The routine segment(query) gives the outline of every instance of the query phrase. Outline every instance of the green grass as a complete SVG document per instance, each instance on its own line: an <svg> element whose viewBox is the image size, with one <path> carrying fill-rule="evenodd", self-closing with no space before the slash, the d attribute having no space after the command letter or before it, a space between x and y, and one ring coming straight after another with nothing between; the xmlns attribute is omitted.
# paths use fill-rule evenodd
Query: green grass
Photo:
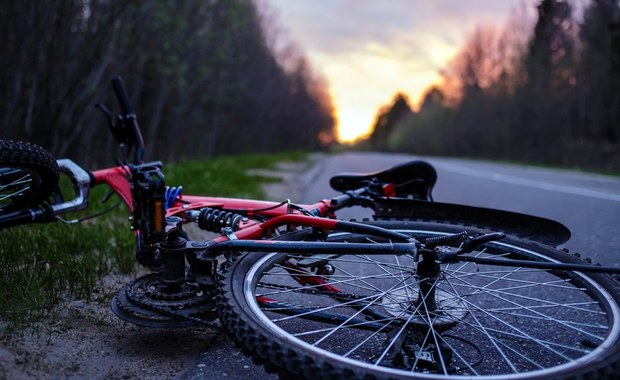
<svg viewBox="0 0 620 380"><path fill-rule="evenodd" d="M171 186L183 186L185 194L205 194L228 197L257 198L265 197L259 185L277 180L273 178L256 175L248 175L244 172L250 169L273 169L278 162L287 161L301 161L306 159L306 153L297 152L293 153L258 154L235 156L227 156L198 161L183 161L166 167L164 171L166 183Z"/></svg>
<svg viewBox="0 0 620 380"><path fill-rule="evenodd" d="M96 298L101 277L111 272L128 273L135 269L133 247L133 235L129 229L128 212L123 206L106 215L77 224L67 225L59 223L22 226L0 231L0 317L12 330L49 316L60 301L67 298L92 300ZM180 162L163 168L166 184L173 186L183 185L185 193L219 196L260 198L264 196L260 186L267 182L274 182L278 179L262 176L245 174L246 170L254 168L268 169L274 168L276 163L283 161L297 161L305 159L305 153L290 153L284 154L232 156ZM115 196L104 205L99 202L108 191L106 185L91 190L91 204L88 210L67 217L68 219L87 215L103 210L116 202Z"/></svg>

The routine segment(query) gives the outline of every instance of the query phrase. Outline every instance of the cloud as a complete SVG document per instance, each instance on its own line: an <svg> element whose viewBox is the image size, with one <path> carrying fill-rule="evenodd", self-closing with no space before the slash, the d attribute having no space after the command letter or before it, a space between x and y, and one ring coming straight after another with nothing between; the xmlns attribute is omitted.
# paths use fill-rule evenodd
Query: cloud
<svg viewBox="0 0 620 380"><path fill-rule="evenodd" d="M364 49L364 42L369 41L383 45L390 46L409 36L432 36L446 44L456 47L461 44L467 34L478 24L503 24L511 8L517 5L519 0L472 0L466 1L444 0L419 1L405 0L311 0L268 0L268 4L281 14L281 21L291 30L292 36L310 50L319 50L325 53L339 55L346 51Z"/></svg>
<svg viewBox="0 0 620 380"><path fill-rule="evenodd" d="M406 92L415 103L428 86L438 79L438 73L457 52L472 31L479 25L504 26L511 10L522 1L526 1L531 7L537 0L368 0L262 0L280 15L278 22L289 31L289 37L303 48L315 68L326 76L341 120L340 129L348 129L347 135L353 135L356 129L361 133L371 125L377 108L390 100L396 91Z"/></svg>

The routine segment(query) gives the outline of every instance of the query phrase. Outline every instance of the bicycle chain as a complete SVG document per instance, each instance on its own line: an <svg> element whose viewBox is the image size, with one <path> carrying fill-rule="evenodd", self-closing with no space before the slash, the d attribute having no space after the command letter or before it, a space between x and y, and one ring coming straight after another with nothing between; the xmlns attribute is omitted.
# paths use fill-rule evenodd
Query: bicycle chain
<svg viewBox="0 0 620 380"><path fill-rule="evenodd" d="M176 312L171 309L166 308L162 306L152 305L145 302L142 302L137 299L131 300L136 303L141 307L155 312L159 314L173 318L187 320L197 323L204 326L216 329L220 328L219 324L206 319L201 318L180 312Z"/></svg>
<svg viewBox="0 0 620 380"><path fill-rule="evenodd" d="M208 299L199 299L182 301L184 295L159 293L145 286L157 275L146 275L123 286L114 298L112 308L118 316L130 322L144 325L150 327L187 327L192 324L196 324L213 329L221 329L220 323L212 321L218 316L210 319L197 316L201 313L214 311L198 308L203 304L209 308L209 303L214 302L215 295ZM353 302L367 297L343 292L332 292L309 288L296 288L291 286L268 283L259 283L258 285L268 289L287 290L293 290L300 293L325 296L345 302ZM170 305L159 305L150 301L171 301ZM157 316L170 318L170 320L158 319ZM174 320L179 321L176 326ZM183 323L183 321L192 323Z"/></svg>

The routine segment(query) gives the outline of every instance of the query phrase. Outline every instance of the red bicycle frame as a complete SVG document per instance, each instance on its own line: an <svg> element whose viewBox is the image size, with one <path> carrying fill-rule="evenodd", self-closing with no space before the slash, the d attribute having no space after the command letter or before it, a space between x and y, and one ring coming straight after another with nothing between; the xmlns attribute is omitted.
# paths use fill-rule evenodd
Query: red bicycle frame
<svg viewBox="0 0 620 380"><path fill-rule="evenodd" d="M268 231L284 225L291 225L312 227L322 230L329 230L334 229L339 220L324 217L334 217L335 207L331 205L331 200L325 199L310 205L296 205L322 218L305 215L300 211L290 208L288 204L284 203L233 198L187 195L182 195L166 211L165 217L178 216L186 221L186 213L191 210L198 210L206 207L232 211L240 211L247 215L248 219L242 222L234 235L239 239L258 239L266 235ZM118 167L103 169L92 172L94 180L93 185L106 184L118 194L130 212L135 211L131 186L128 179L129 167ZM251 219L255 216L269 219L261 224ZM223 241L229 239L224 236L214 241Z"/></svg>

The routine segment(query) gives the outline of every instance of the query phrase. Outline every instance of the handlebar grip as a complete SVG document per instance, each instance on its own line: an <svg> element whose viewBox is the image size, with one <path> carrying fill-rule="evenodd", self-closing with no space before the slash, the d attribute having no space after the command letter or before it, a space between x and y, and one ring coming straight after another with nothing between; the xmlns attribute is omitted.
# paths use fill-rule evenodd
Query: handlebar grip
<svg viewBox="0 0 620 380"><path fill-rule="evenodd" d="M111 80L117 99L125 117L126 116L134 113L133 107L131 105L128 94L123 81L121 77L119 76Z"/></svg>
<svg viewBox="0 0 620 380"><path fill-rule="evenodd" d="M53 215L50 208L46 206L41 206L35 208L18 210L0 215L0 229L26 224L42 222L49 222L54 220Z"/></svg>
<svg viewBox="0 0 620 380"><path fill-rule="evenodd" d="M368 189L364 187L358 189L346 192L338 196L332 198L330 204L333 207L337 209L342 208L348 205L353 201L354 201L368 191Z"/></svg>

